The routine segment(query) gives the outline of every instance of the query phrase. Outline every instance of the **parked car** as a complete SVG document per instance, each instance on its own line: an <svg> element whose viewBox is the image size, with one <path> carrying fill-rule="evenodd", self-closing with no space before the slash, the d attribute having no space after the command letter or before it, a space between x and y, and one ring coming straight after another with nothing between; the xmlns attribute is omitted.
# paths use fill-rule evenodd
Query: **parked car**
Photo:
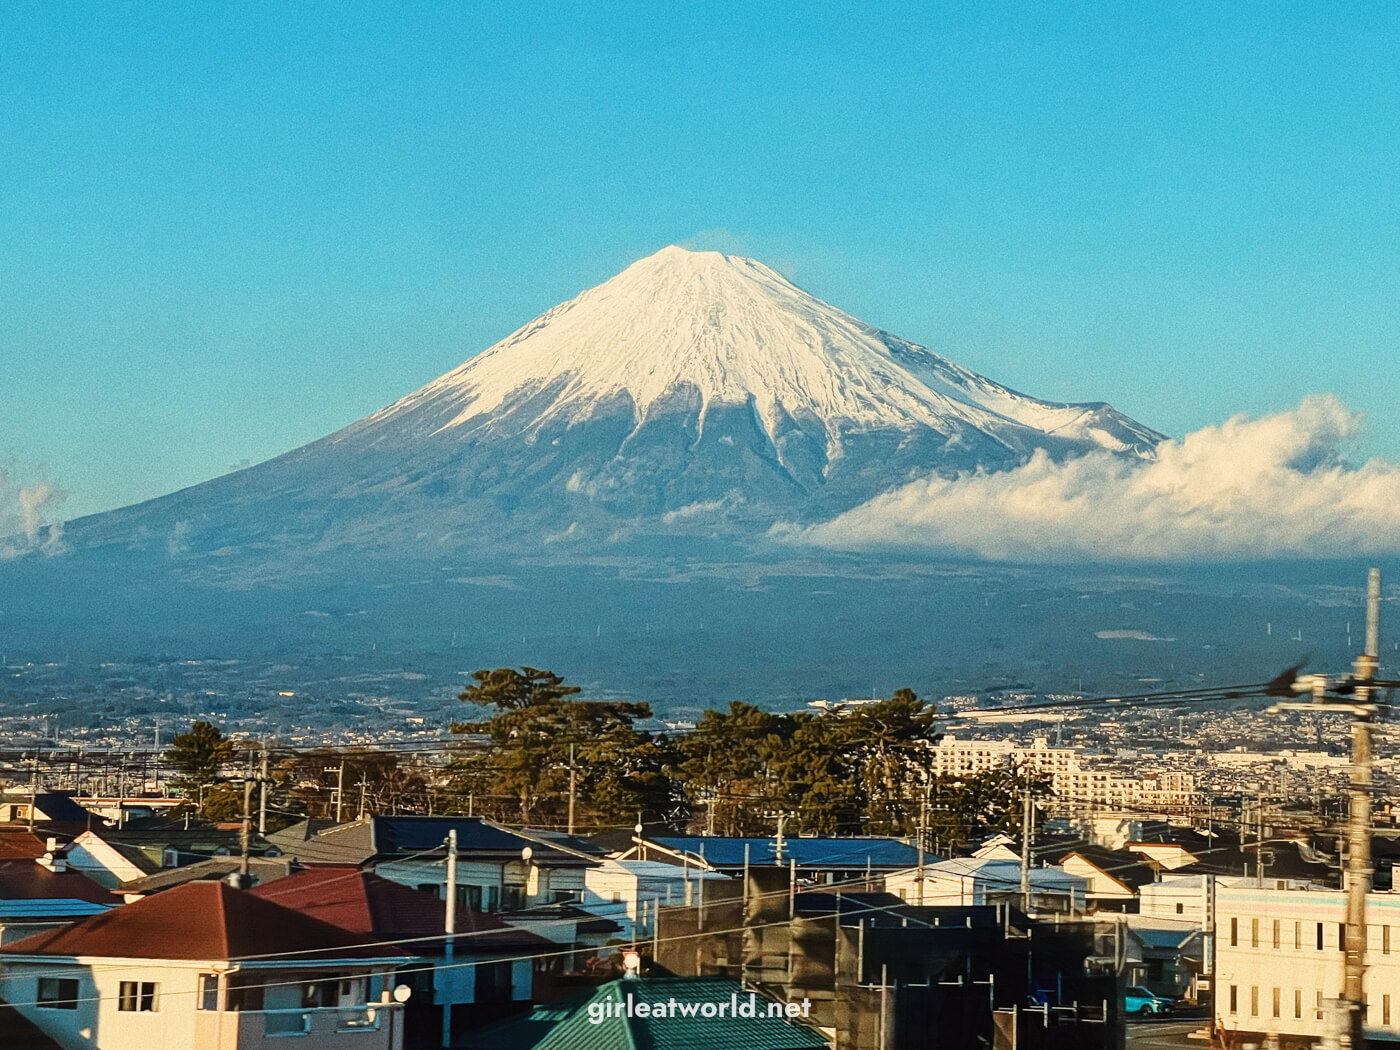
<svg viewBox="0 0 1400 1050"><path fill-rule="evenodd" d="M1158 995L1141 986L1130 986L1124 992L1124 1009L1126 1013L1146 1016L1170 1014L1176 1005L1172 998Z"/></svg>

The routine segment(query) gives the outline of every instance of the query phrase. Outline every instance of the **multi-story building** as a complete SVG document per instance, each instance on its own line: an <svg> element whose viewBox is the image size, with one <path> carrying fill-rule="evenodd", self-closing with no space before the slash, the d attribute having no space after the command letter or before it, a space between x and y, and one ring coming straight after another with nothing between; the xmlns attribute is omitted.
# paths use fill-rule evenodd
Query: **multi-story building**
<svg viewBox="0 0 1400 1050"><path fill-rule="evenodd" d="M1241 1033L1243 1038L1277 1038L1281 1050L1313 1046L1336 1025L1334 1006L1342 991L1345 935L1346 895L1341 891L1279 889L1268 879L1264 888L1252 885L1219 886L1216 896L1216 1021L1225 1031ZM1367 897L1366 1026L1371 1040L1400 1041L1400 894L1372 893Z"/></svg>
<svg viewBox="0 0 1400 1050"><path fill-rule="evenodd" d="M1090 766L1080 748L1050 747L1046 738L1036 738L1028 748L1009 740L960 740L950 734L944 736L934 748L934 775L950 777L968 777L1000 769L1015 768L1050 779L1054 798L1050 807L1057 812L1080 814L1101 809L1141 809L1164 815L1188 814L1204 805L1205 799L1197 792L1193 774L1177 771L1157 771L1131 776L1115 770Z"/></svg>

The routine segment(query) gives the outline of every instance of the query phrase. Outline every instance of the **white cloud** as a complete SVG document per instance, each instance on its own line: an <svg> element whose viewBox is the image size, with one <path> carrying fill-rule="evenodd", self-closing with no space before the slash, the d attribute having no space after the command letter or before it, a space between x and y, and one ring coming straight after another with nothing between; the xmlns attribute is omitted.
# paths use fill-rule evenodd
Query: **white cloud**
<svg viewBox="0 0 1400 1050"><path fill-rule="evenodd" d="M69 494L46 481L39 481L29 485L20 485L13 482L7 472L0 468L0 560L9 560L34 551L49 554L59 553L63 548L63 526L61 521L54 520L54 513Z"/></svg>
<svg viewBox="0 0 1400 1050"><path fill-rule="evenodd" d="M1321 558L1400 552L1400 466L1376 458L1356 467L1343 462L1343 448L1356 434L1363 418L1329 395L1306 398L1297 409L1253 420L1242 415L1159 446L1155 459L1142 463L1099 451L1059 464L1040 452L1012 471L919 481L894 489L827 522L806 529L778 526L774 534L792 541L839 549L919 549L1005 561L1239 561L1278 557Z"/></svg>

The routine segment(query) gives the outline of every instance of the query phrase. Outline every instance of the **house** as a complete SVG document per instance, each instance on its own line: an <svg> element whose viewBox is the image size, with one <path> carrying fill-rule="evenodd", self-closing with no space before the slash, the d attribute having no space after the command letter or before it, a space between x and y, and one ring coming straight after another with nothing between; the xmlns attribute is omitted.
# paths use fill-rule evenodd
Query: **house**
<svg viewBox="0 0 1400 1050"><path fill-rule="evenodd" d="M119 905L120 899L79 873L65 870L61 861L47 856L36 859L0 861L0 947L40 932L61 926L80 918L101 913Z"/></svg>
<svg viewBox="0 0 1400 1050"><path fill-rule="evenodd" d="M1184 844L1176 841L1155 842L1141 841L1129 841L1124 848L1129 851L1140 855L1165 870L1172 871L1198 862L1201 858ZM1208 855L1205 850L1201 850L1201 855Z"/></svg>
<svg viewBox="0 0 1400 1050"><path fill-rule="evenodd" d="M118 889L128 902L143 896L164 891L192 881L222 881L239 872L242 866L242 857L217 857L180 867L165 869L122 884ZM251 886L258 886L284 878L302 869L295 861L286 858L250 857L248 864Z"/></svg>
<svg viewBox="0 0 1400 1050"><path fill-rule="evenodd" d="M1216 1012L1218 1025L1242 1040L1260 1041L1274 1033L1288 1046L1313 1046L1332 1027L1334 1003L1342 988L1347 894L1332 890L1294 890L1255 886L1250 879L1237 884L1219 889L1216 898ZM1400 1041L1400 894L1372 892L1366 896L1367 946L1365 961L1366 1029L1372 1044Z"/></svg>
<svg viewBox="0 0 1400 1050"><path fill-rule="evenodd" d="M155 826L91 829L77 835L62 851L70 867L84 872L104 885L114 888L163 870L181 867L217 857L236 857L240 851L240 834L239 830L214 827L186 827L159 821ZM253 847L254 856L275 855L278 851L259 840Z"/></svg>
<svg viewBox="0 0 1400 1050"><path fill-rule="evenodd" d="M694 894L702 892L701 882L731 882L728 876L698 868L690 869L677 864L658 861L602 859L597 867L585 869L583 907L600 916L605 916L619 924L619 939L625 942L652 937L657 909L664 905L686 903Z"/></svg>
<svg viewBox="0 0 1400 1050"><path fill-rule="evenodd" d="M21 794L6 794L0 802L0 822L30 823L32 809L32 821L43 823L62 823L83 826L102 823L101 819L75 802L71 793L59 792L39 792L31 797L27 791Z"/></svg>
<svg viewBox="0 0 1400 1050"><path fill-rule="evenodd" d="M1007 903L1018 908L1022 905L1020 862L1000 859L957 858L900 871L884 876L885 892L898 896L912 905L979 906ZM1032 868L1029 872L1032 910L1041 913L1080 913L1085 907L1087 879L1052 867Z"/></svg>
<svg viewBox="0 0 1400 1050"><path fill-rule="evenodd" d="M694 865L734 877L742 875L746 866L795 866L799 880L809 883L833 883L871 877L917 865L920 855L915 847L897 839L875 837L859 838L757 838L702 836L658 836L640 841L618 859L666 860Z"/></svg>
<svg viewBox="0 0 1400 1050"><path fill-rule="evenodd" d="M286 1045L286 1036L304 1036L318 1050L400 1050L403 1039L401 1008L390 996L395 971L413 960L401 947L366 946L359 935L220 883L196 882L0 947L0 996L65 1050L136 1047L148 1050L245 1050Z"/></svg>
<svg viewBox="0 0 1400 1050"><path fill-rule="evenodd" d="M584 892L583 871L600 863L600 858L538 833L511 828L483 818L467 817L375 816L362 821L319 828L316 822L304 822L266 837L284 855L306 864L368 865L388 879L442 895L445 878L446 841L449 831L457 831L457 889L460 907L489 912L517 910L564 900L581 901Z"/></svg>
<svg viewBox="0 0 1400 1050"><path fill-rule="evenodd" d="M410 1031L439 1025L441 1005L453 1003L454 1027L472 1027L510 1012L512 1007L533 1001L533 956L552 953L554 943L509 924L496 915L465 909L456 912L451 962L446 964L444 901L437 895L420 891L352 866L316 866L251 890L253 895L356 933L362 941L402 945L422 961L397 978L412 989L405 1020Z"/></svg>
<svg viewBox="0 0 1400 1050"><path fill-rule="evenodd" d="M1154 882L1158 871L1138 854L1127 850L1114 850L1092 845L1080 845L1063 855L1057 865L1064 872L1081 877L1087 882L1086 899L1089 906L1100 910L1132 912L1138 910L1138 893L1141 888Z"/></svg>
<svg viewBox="0 0 1400 1050"><path fill-rule="evenodd" d="M800 1003L795 1013L784 1004L749 990L737 980L722 978L648 978L607 982L579 1001L542 1006L526 1017L472 1035L469 1044L475 1050L626 1050L713 1047L729 1050L816 1050L830 1046L824 1034L803 1019Z"/></svg>
<svg viewBox="0 0 1400 1050"><path fill-rule="evenodd" d="M143 878L161 870L159 859L153 859L136 847L106 839L99 833L89 830L77 836L63 850L64 861L71 870L79 871L106 888L113 889L126 883Z"/></svg>
<svg viewBox="0 0 1400 1050"><path fill-rule="evenodd" d="M449 832L456 831L458 857L456 890L459 908L490 912L523 910L553 903L582 900L585 870L600 865L600 859L482 818L442 817L373 817L360 826L374 870L382 876L405 885L441 894L445 883L446 840Z"/></svg>
<svg viewBox="0 0 1400 1050"><path fill-rule="evenodd" d="M1205 975L1205 936L1201 929L1188 922L1131 915L1123 920L1126 939L1123 962L1123 976L1127 984L1147 987L1154 992L1177 998L1187 996L1197 998L1196 980Z"/></svg>
<svg viewBox="0 0 1400 1050"><path fill-rule="evenodd" d="M369 860L374 853L369 822L359 820L346 823L320 819L307 819L263 837L282 855L306 865L317 864L359 864Z"/></svg>
<svg viewBox="0 0 1400 1050"><path fill-rule="evenodd" d="M1203 929L1215 889L1236 882L1237 878L1203 874L1189 875L1169 874L1154 883L1139 888L1139 914L1146 919L1168 919L1186 922Z"/></svg>

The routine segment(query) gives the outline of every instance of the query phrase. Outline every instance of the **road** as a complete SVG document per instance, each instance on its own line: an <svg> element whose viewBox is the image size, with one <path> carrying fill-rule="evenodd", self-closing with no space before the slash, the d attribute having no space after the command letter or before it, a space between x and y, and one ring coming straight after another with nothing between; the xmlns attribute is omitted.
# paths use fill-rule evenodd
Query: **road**
<svg viewBox="0 0 1400 1050"><path fill-rule="evenodd" d="M1205 1024L1204 1018L1187 1020L1130 1022L1126 1026L1126 1050L1181 1050L1188 1047L1203 1050L1208 1045L1204 1040L1187 1038L1190 1033L1201 1030Z"/></svg>

